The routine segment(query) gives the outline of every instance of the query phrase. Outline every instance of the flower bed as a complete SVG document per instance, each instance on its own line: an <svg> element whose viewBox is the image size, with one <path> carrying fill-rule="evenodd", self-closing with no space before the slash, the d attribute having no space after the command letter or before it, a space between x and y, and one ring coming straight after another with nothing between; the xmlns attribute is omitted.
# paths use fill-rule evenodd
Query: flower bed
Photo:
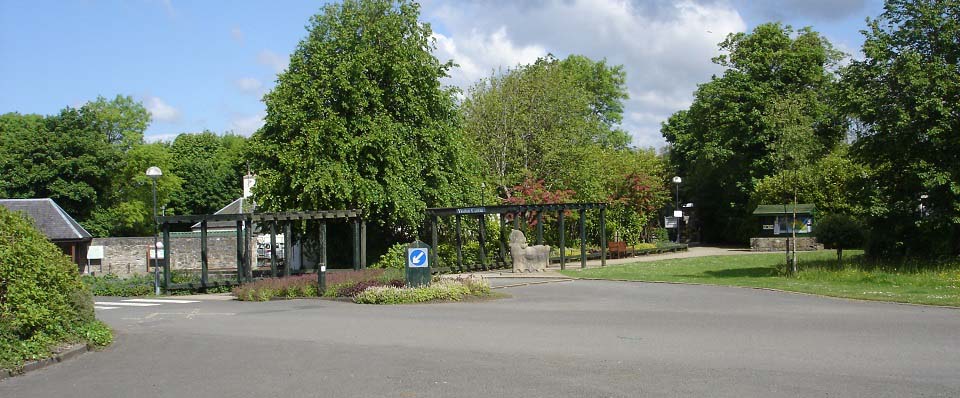
<svg viewBox="0 0 960 398"><path fill-rule="evenodd" d="M369 287L354 296L354 302L362 304L401 304L418 303L434 301L460 301L467 297L473 296L480 297L490 295L490 286L486 281L480 278L459 278L453 279L440 279L427 286L412 288L406 288L390 286L375 286Z"/></svg>
<svg viewBox="0 0 960 398"><path fill-rule="evenodd" d="M240 301L265 301L275 298L302 298L319 296L317 274L308 274L306 275L264 279L244 284L233 289L233 293ZM388 285L393 286L403 286L402 278L398 272L389 272L383 269L366 269L357 271L349 270L327 272L326 277L327 288L323 295L325 297L352 297L367 287Z"/></svg>

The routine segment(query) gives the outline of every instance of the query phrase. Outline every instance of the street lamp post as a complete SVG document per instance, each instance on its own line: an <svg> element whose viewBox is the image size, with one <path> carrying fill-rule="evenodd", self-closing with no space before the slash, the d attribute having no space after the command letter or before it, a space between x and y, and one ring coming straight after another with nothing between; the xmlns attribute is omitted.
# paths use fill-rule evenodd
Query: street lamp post
<svg viewBox="0 0 960 398"><path fill-rule="evenodd" d="M162 176L162 172L157 166L150 166L146 172L146 175L151 178L152 182L153 204L154 230L154 260L155 292L156 296L160 294L159 260L158 251L159 253L158 240L158 232L157 203L157 191L156 187L157 179Z"/></svg>
<svg viewBox="0 0 960 398"><path fill-rule="evenodd" d="M679 199L679 186L682 182L682 178L678 176L672 177L672 181L675 185L676 189L676 198L674 216L676 220L676 226L677 230L676 237L676 241L679 245L680 241L682 215L682 210L680 210Z"/></svg>
<svg viewBox="0 0 960 398"><path fill-rule="evenodd" d="M925 215L925 210L923 202L924 200L929 198L929 195L925 194L921 194L919 198L920 198L920 208L919 206L920 214L919 214L922 219Z"/></svg>

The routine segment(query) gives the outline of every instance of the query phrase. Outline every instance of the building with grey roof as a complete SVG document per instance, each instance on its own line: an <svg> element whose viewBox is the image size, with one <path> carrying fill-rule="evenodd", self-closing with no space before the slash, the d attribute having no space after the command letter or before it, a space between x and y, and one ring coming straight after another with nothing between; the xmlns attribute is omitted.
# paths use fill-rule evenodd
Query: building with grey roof
<svg viewBox="0 0 960 398"><path fill-rule="evenodd" d="M37 198L35 199L0 199L0 205L14 212L20 213L28 218L49 240L55 244L78 265L81 270L86 263L86 254L93 236L50 198Z"/></svg>

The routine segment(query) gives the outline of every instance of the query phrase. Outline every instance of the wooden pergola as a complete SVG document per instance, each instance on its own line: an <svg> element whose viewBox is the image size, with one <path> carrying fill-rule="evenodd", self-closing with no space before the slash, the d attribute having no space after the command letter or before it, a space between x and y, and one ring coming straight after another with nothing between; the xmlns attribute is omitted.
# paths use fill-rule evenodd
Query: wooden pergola
<svg viewBox="0 0 960 398"><path fill-rule="evenodd" d="M493 214L500 215L500 235L498 239L500 243L500 258L505 261L509 234L505 233L507 220L502 215L509 214L513 215L514 229L521 229L521 218L525 218L529 214L535 214L537 218L536 229L536 244L543 245L543 216L545 212L558 212L560 261L561 269L565 269L566 258L565 225L565 212L570 211L579 211L580 257L581 268L585 268L587 259L586 244L586 210L599 209L601 237L601 265L606 266L607 248L605 229L605 215L607 204L603 203L564 203L557 204L506 205L466 207L436 208L427 208L426 213L431 222L431 243L435 251L438 245L438 223L440 217L455 217L457 268L457 272L463 272L465 268L463 263L462 246L462 217L477 217L479 222L479 249L480 269L487 270L494 267L489 267L486 263L486 255L484 246L486 239L485 233L486 215Z"/></svg>
<svg viewBox="0 0 960 398"><path fill-rule="evenodd" d="M207 232L209 222L236 221L237 235L237 254L236 258L237 276L236 284L252 280L254 255L250 243L253 237L253 226L255 222L261 229L269 225L271 249L271 276L278 277L276 239L278 229L283 229L285 242L283 276L289 276L292 255L293 229L293 222L319 220L320 258L319 265L327 265L327 223L333 221L345 221L351 223L353 239L353 269L361 269L366 267L366 225L359 210L323 210L318 211L262 213L198 215L179 215L158 217L158 221L161 225L163 244L166 259L163 263L163 285L165 289L184 288L199 288L203 289L223 285L222 283L209 283L208 278L208 265ZM170 243L170 226L177 224L195 224L200 223L201 267L201 281L199 285L189 284L175 286L171 282L170 262L172 250Z"/></svg>

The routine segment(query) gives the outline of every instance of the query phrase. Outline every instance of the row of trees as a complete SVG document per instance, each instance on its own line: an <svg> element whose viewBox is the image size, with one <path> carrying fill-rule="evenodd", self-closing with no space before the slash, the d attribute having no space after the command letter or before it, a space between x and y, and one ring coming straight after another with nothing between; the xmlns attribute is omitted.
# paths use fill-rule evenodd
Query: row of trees
<svg viewBox="0 0 960 398"><path fill-rule="evenodd" d="M879 18L868 21L863 48L864 58L841 65L842 56L827 40L809 28L797 30L776 23L760 25L749 33L732 34L720 46L724 54L713 61L726 68L722 74L699 86L691 108L677 112L661 128L670 145L670 162L691 182L684 185L686 195L699 204L706 239L716 241L743 241L755 227L748 213L759 203L813 202L821 212L849 215L866 221L871 255L960 254L960 116L960 18L960 2L949 0L888 0Z"/></svg>
<svg viewBox="0 0 960 398"><path fill-rule="evenodd" d="M96 236L151 234L151 183L143 171L155 164L165 172L158 185L159 203L167 214L200 214L213 212L239 195L242 174L249 169L259 175L254 198L264 210L363 208L371 227L371 253L378 253L394 242L408 241L423 232L425 207L564 201L611 202L608 220L611 236L636 242L649 234L646 228L670 195L665 186L666 163L652 150L629 149L629 136L620 126L626 94L624 67L575 55L560 60L552 56L492 74L463 93L439 83L455 64L435 59L431 27L419 22L419 5L409 1L363 0L328 5L311 20L307 36L292 53L288 69L277 77L276 87L263 98L267 108L265 124L251 139L210 133L182 134L170 142L144 143L143 133L151 120L142 105L128 97L102 98L51 116L6 114L0 120L0 175L0 198L52 197ZM591 235L598 235L599 225L591 225Z"/></svg>
<svg viewBox="0 0 960 398"><path fill-rule="evenodd" d="M124 95L110 100L100 97L77 108L67 107L55 115L43 115L10 113L0 116L0 198L52 198L95 236L146 235L152 233L152 183L144 172L149 166L159 166L165 174L158 182L158 201L168 214L210 213L239 196L241 187L241 177L245 170L244 154L246 139L235 135L217 135L210 132L180 135L171 142L144 143L143 134L150 122L150 116L142 104Z"/></svg>
<svg viewBox="0 0 960 398"><path fill-rule="evenodd" d="M290 57L289 68L278 76L276 87L263 98L267 108L265 126L252 136L250 159L260 176L255 191L258 203L268 209L360 208L366 210L379 244L410 240L423 231L425 207L512 203L534 203L553 200L613 202L611 231L636 240L669 194L664 185L665 163L651 150L628 149L629 135L619 127L627 94L623 67L574 55L561 60L549 55L533 63L494 73L471 87L459 101L457 90L443 87L440 82L454 65L436 60L430 26L419 21L419 4L407 1L375 0L349 1L328 5L311 19L307 34Z"/></svg>

